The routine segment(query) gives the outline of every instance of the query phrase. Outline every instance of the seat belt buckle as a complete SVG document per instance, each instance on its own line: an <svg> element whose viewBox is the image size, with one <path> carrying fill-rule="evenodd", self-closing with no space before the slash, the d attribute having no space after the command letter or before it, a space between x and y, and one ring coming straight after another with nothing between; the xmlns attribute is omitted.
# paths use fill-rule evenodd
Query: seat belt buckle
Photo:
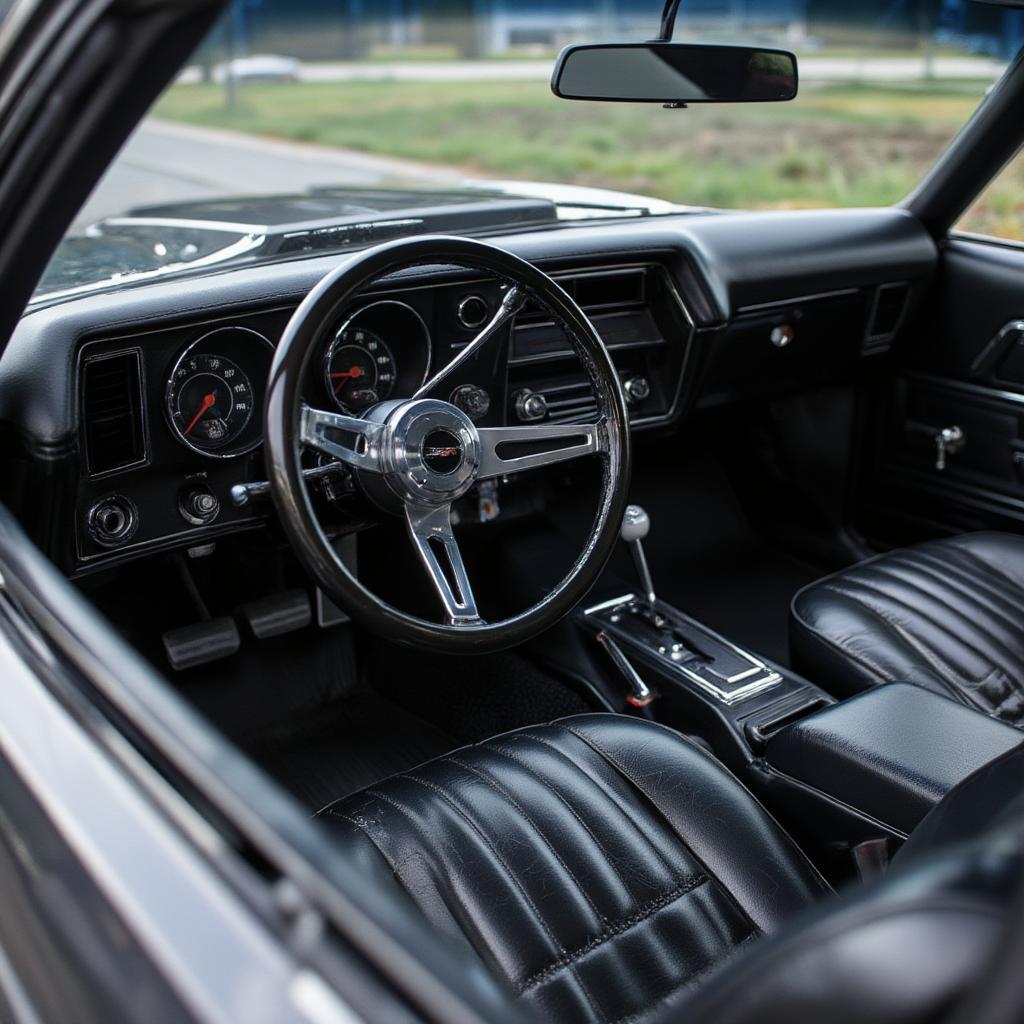
<svg viewBox="0 0 1024 1024"><path fill-rule="evenodd" d="M881 878L887 871L890 859L888 838L876 838L861 842L852 848L853 858L859 878L863 882L868 882Z"/></svg>

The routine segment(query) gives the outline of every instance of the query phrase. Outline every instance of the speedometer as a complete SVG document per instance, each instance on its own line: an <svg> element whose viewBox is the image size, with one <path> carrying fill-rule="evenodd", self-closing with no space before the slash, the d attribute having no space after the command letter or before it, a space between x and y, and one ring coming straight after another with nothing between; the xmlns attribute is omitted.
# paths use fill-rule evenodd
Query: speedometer
<svg viewBox="0 0 1024 1024"><path fill-rule="evenodd" d="M228 458L245 453L259 444L261 429L262 383L268 371L272 349L266 338L254 331L240 327L229 327L212 331L185 349L174 364L167 381L165 403L168 422L177 439L192 450L214 458Z"/></svg>
<svg viewBox="0 0 1024 1024"><path fill-rule="evenodd" d="M327 389L340 409L349 413L357 413L389 397L395 385L397 370L391 349L379 334L361 327L345 326L338 333L327 354L325 361L325 382Z"/></svg>
<svg viewBox="0 0 1024 1024"><path fill-rule="evenodd" d="M230 446L241 434L252 416L253 402L252 386L247 376L233 361L216 354L199 354L185 361L176 371L171 383L168 397L172 425L183 441L204 451L215 451Z"/></svg>

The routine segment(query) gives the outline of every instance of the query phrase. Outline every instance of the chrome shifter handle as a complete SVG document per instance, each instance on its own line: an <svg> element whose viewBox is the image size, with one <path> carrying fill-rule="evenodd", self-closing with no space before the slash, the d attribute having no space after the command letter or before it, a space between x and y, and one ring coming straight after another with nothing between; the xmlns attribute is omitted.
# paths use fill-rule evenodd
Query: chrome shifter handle
<svg viewBox="0 0 1024 1024"><path fill-rule="evenodd" d="M620 531L621 538L630 548L642 586L643 598L653 612L656 600L652 579L642 544L643 539L648 535L650 528L650 518L644 509L637 505L630 505L626 508Z"/></svg>

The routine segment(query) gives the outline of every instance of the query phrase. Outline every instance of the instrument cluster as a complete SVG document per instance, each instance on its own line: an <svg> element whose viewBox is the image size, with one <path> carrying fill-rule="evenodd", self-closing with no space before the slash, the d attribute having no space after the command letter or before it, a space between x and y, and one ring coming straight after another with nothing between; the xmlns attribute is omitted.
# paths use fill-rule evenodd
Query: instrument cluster
<svg viewBox="0 0 1024 1024"><path fill-rule="evenodd" d="M164 397L165 418L175 439L192 451L209 458L226 459L246 454L261 444L265 391L274 349L267 337L247 327L227 326L206 333L179 352L168 374ZM394 397L409 396L425 381L431 365L431 335L421 315L404 302L382 299L346 312L328 337L317 380L309 383L309 398L350 415L358 415L379 402Z"/></svg>

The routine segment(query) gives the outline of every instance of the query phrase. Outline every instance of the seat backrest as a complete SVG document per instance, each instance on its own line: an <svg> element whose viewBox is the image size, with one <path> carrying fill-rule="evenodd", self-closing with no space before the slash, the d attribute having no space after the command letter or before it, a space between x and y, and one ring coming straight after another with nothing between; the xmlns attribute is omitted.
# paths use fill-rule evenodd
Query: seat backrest
<svg viewBox="0 0 1024 1024"><path fill-rule="evenodd" d="M753 945L734 958L687 1003L664 1008L664 1019L695 1024L759 1024L776 1020L794 1024L919 1024L936 1021L981 977L1005 930L1007 908L1024 877L1024 751L1020 746L973 774L939 803L907 841L884 880L825 900L797 918L782 932Z"/></svg>

